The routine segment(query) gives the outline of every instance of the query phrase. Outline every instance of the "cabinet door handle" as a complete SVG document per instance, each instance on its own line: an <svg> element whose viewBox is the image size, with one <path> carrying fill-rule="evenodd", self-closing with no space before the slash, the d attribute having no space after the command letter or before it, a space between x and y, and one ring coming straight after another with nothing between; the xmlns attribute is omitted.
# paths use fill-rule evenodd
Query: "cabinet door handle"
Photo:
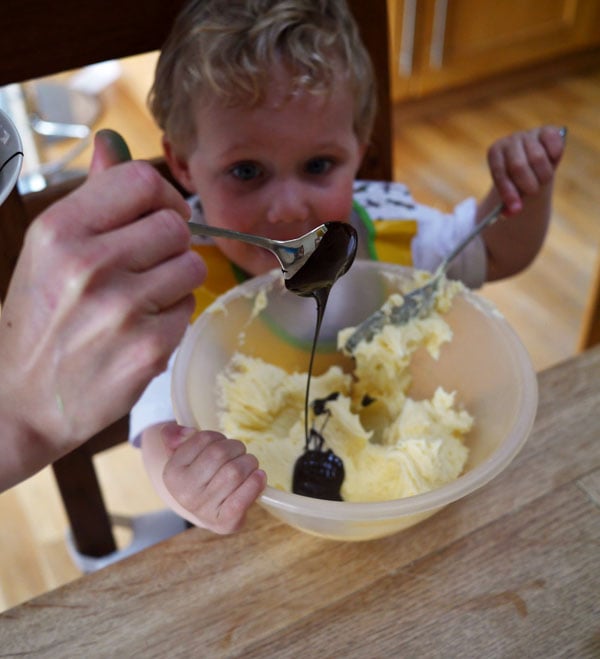
<svg viewBox="0 0 600 659"><path fill-rule="evenodd" d="M435 69L441 69L443 64L446 26L447 6L447 0L435 0L434 15L432 29L432 37L430 49L430 66Z"/></svg>
<svg viewBox="0 0 600 659"><path fill-rule="evenodd" d="M398 60L399 74L405 76L411 76L413 69L413 61L414 49L417 0L404 0L402 22L402 26L400 46Z"/></svg>

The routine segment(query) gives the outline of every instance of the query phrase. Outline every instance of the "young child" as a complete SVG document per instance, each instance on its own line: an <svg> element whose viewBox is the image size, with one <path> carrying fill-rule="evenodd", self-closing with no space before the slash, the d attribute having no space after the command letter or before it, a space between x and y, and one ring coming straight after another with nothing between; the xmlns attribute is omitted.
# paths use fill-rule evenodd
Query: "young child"
<svg viewBox="0 0 600 659"><path fill-rule="evenodd" d="M509 217L486 229L453 264L450 274L472 287L519 272L533 260L542 245L549 218L554 174L564 147L558 128L545 127L511 135L493 144L488 156L493 185L480 204L469 198L448 215L417 204L402 184L355 182L355 177L368 144L375 112L374 77L369 59L344 0L213 0L191 2L178 18L160 56L149 107L163 131L164 153L175 177L195 197L195 221L284 240L294 238L331 219L352 222L360 233L359 258L373 258L433 270L458 241L500 201ZM159 477L162 493L179 512L196 523L218 532L230 532L240 527L246 511L265 486L265 475L240 443L215 433L199 433L165 422L171 418L168 372L155 380L132 414L132 433L141 441L148 469ZM218 239L197 245L209 268L206 280L196 293L197 313L244 277L257 275L278 266L272 253L237 241Z"/></svg>

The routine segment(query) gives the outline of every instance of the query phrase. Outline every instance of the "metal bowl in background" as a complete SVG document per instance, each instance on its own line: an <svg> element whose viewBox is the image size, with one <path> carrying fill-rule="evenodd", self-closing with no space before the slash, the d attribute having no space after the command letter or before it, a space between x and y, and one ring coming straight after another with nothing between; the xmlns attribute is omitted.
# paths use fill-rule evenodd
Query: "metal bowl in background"
<svg viewBox="0 0 600 659"><path fill-rule="evenodd" d="M16 184L20 173L23 160L23 148L20 136L14 124L7 114L0 110L0 205L4 202Z"/></svg>

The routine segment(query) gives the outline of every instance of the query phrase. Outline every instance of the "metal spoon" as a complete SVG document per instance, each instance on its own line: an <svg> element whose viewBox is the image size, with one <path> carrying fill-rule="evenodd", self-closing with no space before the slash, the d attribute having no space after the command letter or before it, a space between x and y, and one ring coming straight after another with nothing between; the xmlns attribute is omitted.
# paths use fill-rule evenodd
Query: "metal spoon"
<svg viewBox="0 0 600 659"><path fill-rule="evenodd" d="M362 322L349 337L344 346L346 352L353 353L359 343L364 340L369 341L388 324L400 325L408 323L412 319L426 316L431 310L434 304L436 291L451 262L482 230L497 220L501 215L504 208L504 204L499 204L473 228L441 263L427 283L403 296L402 304L391 308L385 311L381 309L375 312Z"/></svg>
<svg viewBox="0 0 600 659"><path fill-rule="evenodd" d="M188 223L191 232L196 235L226 238L239 240L271 251L278 260L286 280L291 279L306 263L316 250L325 235L329 231L339 232L341 227L348 227L345 231L353 229L348 224L340 222L328 222L297 238L283 241L271 239L264 237L206 225L193 222Z"/></svg>

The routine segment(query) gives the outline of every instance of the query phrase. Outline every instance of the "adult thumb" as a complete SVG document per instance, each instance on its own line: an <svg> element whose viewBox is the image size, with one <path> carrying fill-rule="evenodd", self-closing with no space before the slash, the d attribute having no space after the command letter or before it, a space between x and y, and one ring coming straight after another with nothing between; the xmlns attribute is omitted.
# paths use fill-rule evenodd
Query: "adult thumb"
<svg viewBox="0 0 600 659"><path fill-rule="evenodd" d="M95 134L94 139L94 149L89 171L89 177L119 163L131 160L131 154L125 141L121 135L115 131L110 129L102 129Z"/></svg>

